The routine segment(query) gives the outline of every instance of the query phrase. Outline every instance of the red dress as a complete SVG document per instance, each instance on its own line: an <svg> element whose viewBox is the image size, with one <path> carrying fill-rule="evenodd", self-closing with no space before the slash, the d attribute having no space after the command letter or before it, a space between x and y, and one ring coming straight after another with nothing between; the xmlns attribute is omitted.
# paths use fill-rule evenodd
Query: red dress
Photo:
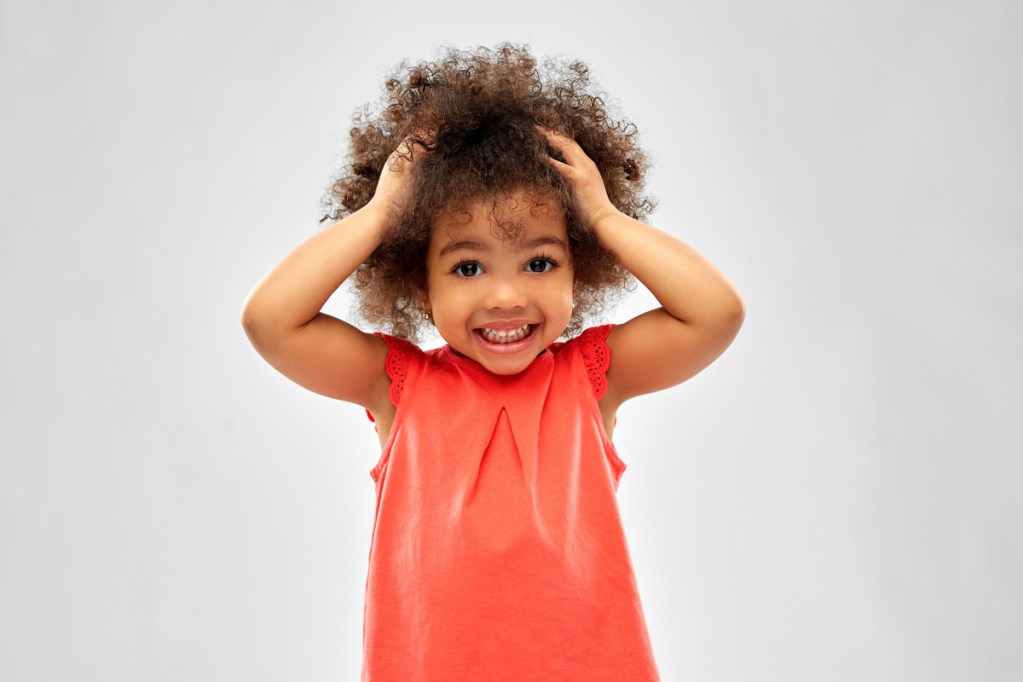
<svg viewBox="0 0 1023 682"><path fill-rule="evenodd" d="M618 481L625 468L605 432L597 402L606 389L605 373L611 359L605 341L610 325L590 329L568 342L553 344L517 376L494 375L473 360L456 355L448 346L426 352L406 341L382 334L390 349L387 362L396 414L379 462L372 470L377 499L365 599L362 682L659 681L616 499Z"/></svg>

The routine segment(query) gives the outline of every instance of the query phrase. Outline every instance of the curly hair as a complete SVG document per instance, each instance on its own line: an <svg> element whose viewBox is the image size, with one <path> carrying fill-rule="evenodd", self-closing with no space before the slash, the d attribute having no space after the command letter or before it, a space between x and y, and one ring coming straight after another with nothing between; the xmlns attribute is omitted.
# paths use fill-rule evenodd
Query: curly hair
<svg viewBox="0 0 1023 682"><path fill-rule="evenodd" d="M538 124L574 138L599 169L610 201L623 213L642 220L655 206L642 190L648 157L636 145L637 129L632 123L613 119L605 95L592 87L588 68L583 62L547 59L540 66L527 47L504 43L492 50L484 47L466 50L445 47L436 61L413 64L404 59L385 83L385 93L376 106L366 105L354 114L351 141L343 167L323 197L324 220L339 220L368 204L389 156L408 137L408 155L427 151L416 163L407 200L394 214L379 247L355 273L354 286L362 319L396 336L417 340L425 323L416 304L426 287L426 260L433 224L442 213L467 207L474 200L493 198L517 189L552 198L564 212L576 285L575 309L565 335L577 333L586 321L599 315L614 298L631 285L630 275L574 212L570 188L547 160L548 155L563 161L534 125Z"/></svg>

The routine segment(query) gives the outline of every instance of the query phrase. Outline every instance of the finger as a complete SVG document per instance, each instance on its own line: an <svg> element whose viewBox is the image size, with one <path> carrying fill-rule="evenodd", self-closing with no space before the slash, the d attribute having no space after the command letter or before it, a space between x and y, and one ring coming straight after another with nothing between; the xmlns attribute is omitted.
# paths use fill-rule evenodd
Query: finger
<svg viewBox="0 0 1023 682"><path fill-rule="evenodd" d="M411 146L409 138L404 138L389 156L389 160L393 165L400 159L407 159L411 158Z"/></svg>
<svg viewBox="0 0 1023 682"><path fill-rule="evenodd" d="M418 153L414 148L415 146L411 138L404 138L389 156L386 162L387 169L400 176L406 174L409 168L413 166L418 157Z"/></svg>
<svg viewBox="0 0 1023 682"><path fill-rule="evenodd" d="M408 158L404 156L396 150L396 151L391 154L386 163L386 167L392 172L400 174L408 160Z"/></svg>
<svg viewBox="0 0 1023 682"><path fill-rule="evenodd" d="M575 169L568 164L562 162L552 157L548 156L548 161L562 177L572 182L575 182Z"/></svg>
<svg viewBox="0 0 1023 682"><path fill-rule="evenodd" d="M539 125L535 125L538 130L552 147L561 152L566 142L570 139L554 131Z"/></svg>
<svg viewBox="0 0 1023 682"><path fill-rule="evenodd" d="M565 158L569 165L576 166L590 159L589 158L578 143L572 138L568 136L546 128L537 124L536 126L539 131L544 134L549 144Z"/></svg>
<svg viewBox="0 0 1023 682"><path fill-rule="evenodd" d="M404 138L388 157L387 164L389 168L394 171L400 173L406 170L406 167L414 166L419 158L419 154L429 154L429 148L423 146L423 143L414 137L410 136Z"/></svg>

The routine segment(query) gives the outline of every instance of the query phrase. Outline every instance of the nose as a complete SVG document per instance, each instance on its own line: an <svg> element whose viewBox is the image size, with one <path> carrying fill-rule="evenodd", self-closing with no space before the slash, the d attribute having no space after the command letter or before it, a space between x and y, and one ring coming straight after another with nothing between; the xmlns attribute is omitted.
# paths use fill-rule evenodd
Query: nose
<svg viewBox="0 0 1023 682"><path fill-rule="evenodd" d="M494 277L491 281L491 285L488 289L486 297L485 306L489 309L501 310L525 307L527 300L526 292L520 282L514 277Z"/></svg>

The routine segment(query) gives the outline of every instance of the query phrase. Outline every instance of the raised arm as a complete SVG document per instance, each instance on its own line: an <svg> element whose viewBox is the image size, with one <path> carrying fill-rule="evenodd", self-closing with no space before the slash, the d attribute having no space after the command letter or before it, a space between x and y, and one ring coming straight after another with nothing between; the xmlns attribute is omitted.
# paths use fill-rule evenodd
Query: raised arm
<svg viewBox="0 0 1023 682"><path fill-rule="evenodd" d="M388 395L389 381L385 366L387 346L379 336L365 333L348 323L319 311L331 295L376 250L388 220L388 214L403 189L412 162L397 158L396 152L382 175L373 199L363 208L305 241L272 268L247 296L243 306L241 320L249 340L260 355L285 376L314 392L367 407L375 415L390 409Z"/></svg>
<svg viewBox="0 0 1023 682"><path fill-rule="evenodd" d="M602 245L617 255L620 263L651 292L662 306L612 328L607 340L612 359L608 374L608 390L601 407L613 411L628 398L674 386L695 375L721 355L734 339L744 320L744 305L739 294L722 273L696 251L676 238L621 213L609 200L597 167L573 139L544 129L552 145L560 151L567 163L551 159L552 163L573 188L577 211L593 226Z"/></svg>

